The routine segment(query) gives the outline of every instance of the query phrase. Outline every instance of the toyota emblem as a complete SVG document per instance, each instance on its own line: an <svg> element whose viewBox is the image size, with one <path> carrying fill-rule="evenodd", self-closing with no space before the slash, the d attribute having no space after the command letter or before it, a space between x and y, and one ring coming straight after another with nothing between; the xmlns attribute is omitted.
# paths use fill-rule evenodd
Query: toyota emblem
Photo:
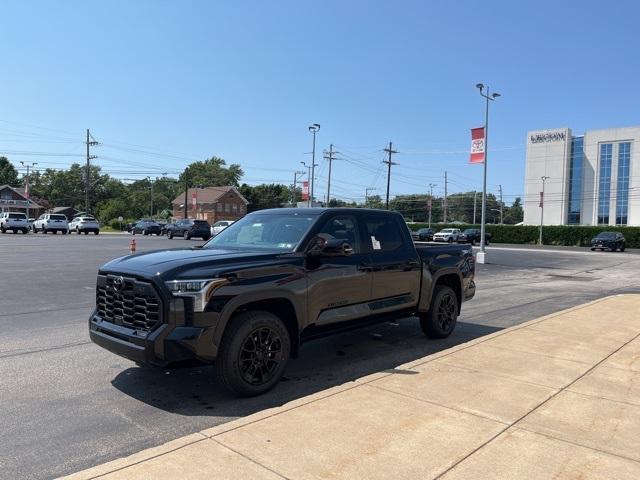
<svg viewBox="0 0 640 480"><path fill-rule="evenodd" d="M124 278L122 276L118 276L113 278L112 286L115 291L119 291L122 290L125 284Z"/></svg>

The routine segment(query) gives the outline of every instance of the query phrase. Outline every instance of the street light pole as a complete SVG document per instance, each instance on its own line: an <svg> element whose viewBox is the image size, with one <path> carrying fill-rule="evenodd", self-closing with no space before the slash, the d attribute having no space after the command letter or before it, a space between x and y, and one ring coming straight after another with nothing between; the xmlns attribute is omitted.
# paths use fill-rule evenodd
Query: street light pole
<svg viewBox="0 0 640 480"><path fill-rule="evenodd" d="M542 237L543 233L543 226L544 204L544 200L545 184L546 180L550 178L551 177L546 176L542 176L541 178L542 182L542 189L540 201L541 215L540 219L539 238L539 245L542 246L542 241L543 241Z"/></svg>
<svg viewBox="0 0 640 480"><path fill-rule="evenodd" d="M316 138L316 134L320 129L320 124L315 123L308 127L308 129L313 135L312 161L311 167L310 190L311 206L313 203L314 194L315 172L315 167L316 165L315 160Z"/></svg>
<svg viewBox="0 0 640 480"><path fill-rule="evenodd" d="M487 175L488 151L489 114L489 102L494 100L501 95L497 93L490 94L489 86L479 83L475 85L479 90L480 95L486 99L485 112L485 140L484 151L483 174L483 190L481 212L481 226L480 251L477 256L476 261L479 263L485 263L486 259L486 243L485 235L486 229L485 225L486 221L486 197Z"/></svg>
<svg viewBox="0 0 640 480"><path fill-rule="evenodd" d="M26 212L27 218L27 222L29 218L30 207L29 192L30 168L38 164L38 162L33 162L29 163L29 162L20 161L24 168L25 166L27 171L25 179L25 195L27 199Z"/></svg>
<svg viewBox="0 0 640 480"><path fill-rule="evenodd" d="M433 197L433 187L437 185L433 183L430 183L429 186L430 189L429 206L428 227L431 228L432 218Z"/></svg>

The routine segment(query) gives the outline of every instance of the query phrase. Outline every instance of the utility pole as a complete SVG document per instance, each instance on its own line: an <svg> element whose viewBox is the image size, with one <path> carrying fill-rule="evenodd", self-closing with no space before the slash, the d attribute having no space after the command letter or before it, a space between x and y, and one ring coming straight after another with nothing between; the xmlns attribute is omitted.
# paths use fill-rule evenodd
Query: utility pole
<svg viewBox="0 0 640 480"><path fill-rule="evenodd" d="M430 190L429 203L429 211L428 224L429 228L431 228L432 216L433 196L433 187L437 185L430 182L429 186Z"/></svg>
<svg viewBox="0 0 640 480"><path fill-rule="evenodd" d="M91 136L89 128L86 131L86 161L85 184L85 214L89 215L89 200L90 178L90 161L98 157L90 154L90 146L97 146L98 142Z"/></svg>
<svg viewBox="0 0 640 480"><path fill-rule="evenodd" d="M330 144L329 152L325 152L324 158L328 160L329 164L328 177L327 194L326 201L327 206L329 206L330 198L331 200L330 193L331 180L332 166L332 161L336 159L334 156L340 152L333 152L333 144Z"/></svg>
<svg viewBox="0 0 640 480"><path fill-rule="evenodd" d="M503 224L503 198L502 185L499 185L500 206L500 224Z"/></svg>
<svg viewBox="0 0 640 480"><path fill-rule="evenodd" d="M308 179L307 184L308 182L307 189L307 207L311 207L312 203L310 192L311 181L312 171L312 167L311 165L307 165L306 162L303 161L299 162L305 167L307 168L308 172Z"/></svg>
<svg viewBox="0 0 640 480"><path fill-rule="evenodd" d="M445 171L444 176L444 180L445 184L444 189L443 210L443 223L447 224L447 205L448 207L447 200L448 184L447 171Z"/></svg>
<svg viewBox="0 0 640 480"><path fill-rule="evenodd" d="M317 166L315 162L316 133L320 130L320 124L315 123L308 127L309 133L310 131L313 135L312 162L311 167L311 178L309 179L310 183L310 191L311 207L313 204L314 193L315 175L315 166Z"/></svg>
<svg viewBox="0 0 640 480"><path fill-rule="evenodd" d="M27 219L29 219L30 205L30 199L29 201L30 194L29 192L30 168L38 164L38 162L34 162L28 163L30 162L19 161L24 166L22 167L26 167L25 188L25 195L27 199L26 211Z"/></svg>
<svg viewBox="0 0 640 480"><path fill-rule="evenodd" d="M294 171L294 179L292 195L292 206L296 204L297 181L298 174L299 175L304 175L305 173L306 172Z"/></svg>
<svg viewBox="0 0 640 480"><path fill-rule="evenodd" d="M368 206L368 201L369 195L368 195L370 191L374 191L377 189L375 188L365 188L365 206Z"/></svg>
<svg viewBox="0 0 640 480"><path fill-rule="evenodd" d="M546 180L550 178L551 177L546 176L542 176L541 178L542 182L542 191L540 195L540 201L541 215L540 219L539 240L539 245L543 246L542 245L543 226L544 204L544 200L545 184Z"/></svg>
<svg viewBox="0 0 640 480"><path fill-rule="evenodd" d="M474 191L474 195L473 214L473 223L475 226L476 222L476 213L477 207L476 209L477 201L477 191Z"/></svg>
<svg viewBox="0 0 640 480"><path fill-rule="evenodd" d="M386 163L388 167L387 183L386 192L386 198L385 207L387 211L389 208L389 197L390 183L391 165L396 165L398 164L392 161L392 154L399 153L392 149L392 142L389 142L389 147L383 150L388 153L388 159L383 161L382 163Z"/></svg>

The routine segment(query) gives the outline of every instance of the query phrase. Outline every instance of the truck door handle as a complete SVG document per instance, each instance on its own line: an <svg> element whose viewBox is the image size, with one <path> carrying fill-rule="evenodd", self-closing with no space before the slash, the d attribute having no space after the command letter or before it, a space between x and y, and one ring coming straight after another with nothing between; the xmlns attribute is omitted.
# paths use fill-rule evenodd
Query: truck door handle
<svg viewBox="0 0 640 480"><path fill-rule="evenodd" d="M410 260L406 262L406 264L407 266L414 267L418 265L418 264L417 260Z"/></svg>

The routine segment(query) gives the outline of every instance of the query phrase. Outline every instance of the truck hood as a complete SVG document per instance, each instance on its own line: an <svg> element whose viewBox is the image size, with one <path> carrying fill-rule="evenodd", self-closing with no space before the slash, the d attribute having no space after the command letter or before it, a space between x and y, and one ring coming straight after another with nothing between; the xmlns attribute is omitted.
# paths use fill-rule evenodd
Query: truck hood
<svg viewBox="0 0 640 480"><path fill-rule="evenodd" d="M148 252L121 257L108 262L99 269L103 273L122 273L145 277L160 277L164 279L201 278L210 278L231 267L235 269L243 265L254 265L272 261L279 257L283 253L213 249L174 249Z"/></svg>

